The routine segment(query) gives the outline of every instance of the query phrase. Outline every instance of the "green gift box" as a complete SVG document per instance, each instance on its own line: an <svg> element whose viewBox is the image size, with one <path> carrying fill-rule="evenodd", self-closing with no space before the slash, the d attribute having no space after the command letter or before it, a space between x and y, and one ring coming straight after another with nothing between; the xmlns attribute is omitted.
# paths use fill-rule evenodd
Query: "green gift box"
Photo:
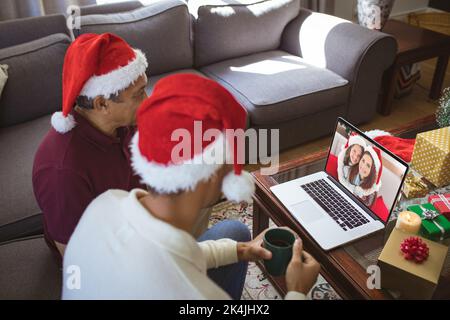
<svg viewBox="0 0 450 320"><path fill-rule="evenodd" d="M432 204L428 203L426 204L409 206L407 210L417 213L422 219L420 234L424 237L430 240L437 241L442 241L445 239L450 237L450 221L444 216L439 213Z"/></svg>

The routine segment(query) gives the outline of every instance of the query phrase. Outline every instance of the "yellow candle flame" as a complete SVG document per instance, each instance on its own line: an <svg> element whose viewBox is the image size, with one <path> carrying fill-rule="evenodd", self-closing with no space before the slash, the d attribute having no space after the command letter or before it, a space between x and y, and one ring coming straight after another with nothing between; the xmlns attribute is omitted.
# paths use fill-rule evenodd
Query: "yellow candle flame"
<svg viewBox="0 0 450 320"><path fill-rule="evenodd" d="M409 212L406 212L406 220L409 222L411 222L411 216Z"/></svg>

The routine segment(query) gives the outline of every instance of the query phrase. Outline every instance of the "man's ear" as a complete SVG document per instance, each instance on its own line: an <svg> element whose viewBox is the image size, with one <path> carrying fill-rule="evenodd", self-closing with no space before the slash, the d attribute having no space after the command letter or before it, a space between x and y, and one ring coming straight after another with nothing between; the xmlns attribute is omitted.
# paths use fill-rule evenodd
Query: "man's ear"
<svg viewBox="0 0 450 320"><path fill-rule="evenodd" d="M93 109L99 112L100 112L104 113L109 111L107 103L107 100L102 96L98 96L93 99Z"/></svg>

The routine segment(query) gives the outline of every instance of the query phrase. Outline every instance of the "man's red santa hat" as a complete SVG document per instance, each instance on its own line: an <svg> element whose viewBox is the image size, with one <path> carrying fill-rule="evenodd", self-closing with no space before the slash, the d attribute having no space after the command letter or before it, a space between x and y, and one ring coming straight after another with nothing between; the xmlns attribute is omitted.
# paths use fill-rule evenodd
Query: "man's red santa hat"
<svg viewBox="0 0 450 320"><path fill-rule="evenodd" d="M107 99L132 85L140 76L144 75L148 65L145 55L139 50L131 48L124 40L113 34L105 33L100 35L94 34L84 34L77 38L69 47L65 56L63 70L63 93L62 112L57 112L52 115L51 122L54 129L60 133L65 133L74 128L76 124L72 115L70 114L74 106L78 96L85 96L92 99L98 96L102 96Z"/></svg>
<svg viewBox="0 0 450 320"><path fill-rule="evenodd" d="M163 194L174 193L181 191L193 190L200 181L207 181L226 163L232 163L234 170L226 175L223 181L222 190L228 200L237 202L250 201L255 189L253 178L248 172L242 170L244 145L238 145L230 131L245 130L246 122L246 112L243 108L227 90L214 81L192 74L177 74L163 78L155 85L152 95L139 107L137 117L138 130L131 143L132 165L136 173L141 177L143 182L158 192ZM189 139L188 143L182 143L185 138ZM180 144L188 148L179 149Z"/></svg>

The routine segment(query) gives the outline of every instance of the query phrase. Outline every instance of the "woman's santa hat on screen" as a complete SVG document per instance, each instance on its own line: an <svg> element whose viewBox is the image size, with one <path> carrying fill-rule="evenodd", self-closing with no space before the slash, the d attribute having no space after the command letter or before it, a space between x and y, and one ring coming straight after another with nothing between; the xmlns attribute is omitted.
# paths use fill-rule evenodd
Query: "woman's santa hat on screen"
<svg viewBox="0 0 450 320"><path fill-rule="evenodd" d="M158 192L163 194L174 193L181 191L194 190L198 183L210 179L226 163L233 163L233 171L225 176L222 185L222 191L228 200L237 202L250 201L255 189L253 178L248 172L242 170L244 146L237 145L234 135L226 134L225 130L245 130L246 122L246 112L243 108L227 90L214 81L192 74L176 74L164 78L155 85L152 95L138 108L137 119L138 131L131 142L132 166L143 182ZM187 147L182 150L178 149L180 145ZM207 133L212 133L212 137L206 137ZM187 137L189 142L184 141Z"/></svg>
<svg viewBox="0 0 450 320"><path fill-rule="evenodd" d="M92 99L98 96L102 96L107 99L132 85L140 76L144 75L148 65L145 55L139 50L131 48L122 38L110 33L98 34L84 34L77 38L69 47L65 56L63 70L63 93L62 112L57 112L52 115L51 122L54 129L60 133L65 133L74 128L76 124L71 112L75 104L77 97L81 95Z"/></svg>
<svg viewBox="0 0 450 320"><path fill-rule="evenodd" d="M364 149L366 145L366 141L359 135L355 133L352 133L347 141L347 142L344 148L345 150L352 146L356 144L362 146L363 148Z"/></svg>

